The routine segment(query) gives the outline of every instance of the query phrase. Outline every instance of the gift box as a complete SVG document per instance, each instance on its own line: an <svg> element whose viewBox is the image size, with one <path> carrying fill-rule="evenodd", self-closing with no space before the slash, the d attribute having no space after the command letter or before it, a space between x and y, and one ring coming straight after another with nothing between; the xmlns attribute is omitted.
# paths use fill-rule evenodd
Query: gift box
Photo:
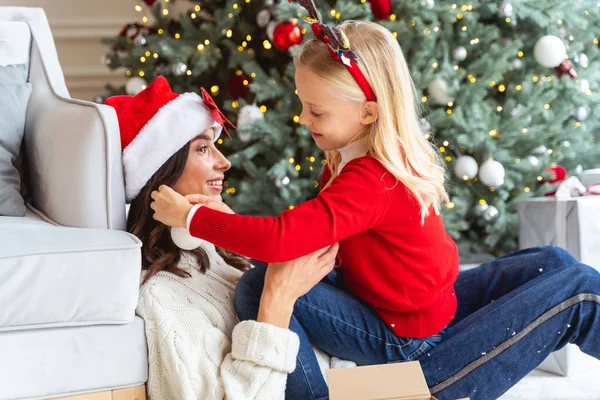
<svg viewBox="0 0 600 400"><path fill-rule="evenodd" d="M527 248L546 245L555 245L565 249L581 262L591 266L600 271L600 196L582 196L560 199L555 197L535 198L522 201L518 203L518 212L520 224L519 233L519 248ZM571 376L579 372L595 368L600 368L600 361L580 351L576 345L569 344L562 349L551 354L538 368L542 370L564 376Z"/></svg>

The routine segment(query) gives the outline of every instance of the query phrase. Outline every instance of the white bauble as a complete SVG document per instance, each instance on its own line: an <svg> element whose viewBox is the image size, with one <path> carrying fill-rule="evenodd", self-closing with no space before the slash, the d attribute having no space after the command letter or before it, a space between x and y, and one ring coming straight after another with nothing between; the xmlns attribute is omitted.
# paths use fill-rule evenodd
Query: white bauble
<svg viewBox="0 0 600 400"><path fill-rule="evenodd" d="M577 167L575 169L576 174L578 174L578 175L582 174L583 170L583 166L581 165L577 165Z"/></svg>
<svg viewBox="0 0 600 400"><path fill-rule="evenodd" d="M546 146L542 145L541 145L537 147L532 151L535 153L541 155L547 155L548 149Z"/></svg>
<svg viewBox="0 0 600 400"><path fill-rule="evenodd" d="M259 107L253 104L251 105L249 104L242 107L239 112L237 122L238 127L242 128L247 126L251 123L255 121L262 120L264 119L264 114Z"/></svg>
<svg viewBox="0 0 600 400"><path fill-rule="evenodd" d="M141 47L143 46L147 43L146 36L145 38L142 34L137 34L133 40L133 42L137 47Z"/></svg>
<svg viewBox="0 0 600 400"><path fill-rule="evenodd" d="M536 156L532 155L530 155L526 157L526 159L532 167L538 167L539 165L539 160Z"/></svg>
<svg viewBox="0 0 600 400"><path fill-rule="evenodd" d="M188 68L186 64L182 62L178 62L172 66L172 71L174 75L178 76L182 76L187 72Z"/></svg>
<svg viewBox="0 0 600 400"><path fill-rule="evenodd" d="M472 179L477 176L477 174L479 167L477 161L473 157L469 156L460 156L457 160L454 167L454 172L456 176L460 179L464 180L468 180Z"/></svg>
<svg viewBox="0 0 600 400"><path fill-rule="evenodd" d="M588 110L583 106L578 106L574 114L575 118L580 122L586 120L588 116Z"/></svg>
<svg viewBox="0 0 600 400"><path fill-rule="evenodd" d="M523 62L520 58L516 58L512 60L512 65L515 70L521 70L523 67Z"/></svg>
<svg viewBox="0 0 600 400"><path fill-rule="evenodd" d="M278 25L279 23L276 21L273 21L269 22L266 28L266 32L268 37L270 41L273 41L273 33L275 29Z"/></svg>
<svg viewBox="0 0 600 400"><path fill-rule="evenodd" d="M589 91L590 90L590 86L588 81L584 79L582 79L577 81L577 86L581 92L585 93Z"/></svg>
<svg viewBox="0 0 600 400"><path fill-rule="evenodd" d="M496 187L501 186L504 182L505 174L505 170L503 166L500 162L493 160L488 160L481 165L479 172L479 179L484 185L492 187Z"/></svg>
<svg viewBox="0 0 600 400"><path fill-rule="evenodd" d="M494 220L498 217L499 213L498 209L494 206L490 205L482 214L483 219L488 222L490 222Z"/></svg>
<svg viewBox="0 0 600 400"><path fill-rule="evenodd" d="M502 17L511 17L513 14L513 8L512 4L507 1L504 1L498 8L498 14Z"/></svg>
<svg viewBox="0 0 600 400"><path fill-rule="evenodd" d="M143 78L139 77L133 77L128 79L125 85L125 89L127 94L130 95L136 95L140 92L147 87L147 83Z"/></svg>
<svg viewBox="0 0 600 400"><path fill-rule="evenodd" d="M190 235L189 231L185 228L179 227L172 227L170 232L172 240L176 246L183 250L193 250L199 247L203 241L203 240Z"/></svg>
<svg viewBox="0 0 600 400"><path fill-rule="evenodd" d="M464 61L467 57L468 53L466 48L462 46L458 46L460 47L455 48L452 53L453 58L457 61Z"/></svg>
<svg viewBox="0 0 600 400"><path fill-rule="evenodd" d="M423 0L422 3L422 5L426 7L431 9L432 8L435 6L435 0Z"/></svg>
<svg viewBox="0 0 600 400"><path fill-rule="evenodd" d="M482 216L482 215L488 208L489 207L487 203L478 203L473 207L473 211L476 216Z"/></svg>
<svg viewBox="0 0 600 400"><path fill-rule="evenodd" d="M257 24L260 28L264 28L268 25L271 20L271 13L268 9L264 9L260 11L259 11L256 18Z"/></svg>
<svg viewBox="0 0 600 400"><path fill-rule="evenodd" d="M448 85L446 81L442 78L437 78L431 82L428 87L429 93L433 99L436 104L441 105L447 105L448 103L454 101L452 97L449 93Z"/></svg>
<svg viewBox="0 0 600 400"><path fill-rule="evenodd" d="M579 54L576 54L573 58L573 59L576 63L580 65L584 68L587 68L589 65L589 60L587 55L583 53Z"/></svg>
<svg viewBox="0 0 600 400"><path fill-rule="evenodd" d="M534 57L539 64L547 68L553 68L559 66L565 59L566 51L566 47L563 41L559 37L551 35L547 35L540 38L536 43L534 49Z"/></svg>

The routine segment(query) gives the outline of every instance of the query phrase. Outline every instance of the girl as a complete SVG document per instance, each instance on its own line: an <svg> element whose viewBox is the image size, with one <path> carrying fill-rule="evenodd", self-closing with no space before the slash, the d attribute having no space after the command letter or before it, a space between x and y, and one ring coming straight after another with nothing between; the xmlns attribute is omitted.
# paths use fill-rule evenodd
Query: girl
<svg viewBox="0 0 600 400"><path fill-rule="evenodd" d="M309 304L305 313L293 314L300 326L290 328L313 339L310 329L326 329L334 334L320 335L315 344L328 353L363 364L418 359L439 341L440 334L453 318L457 303L453 285L458 273L457 247L445 231L438 209L447 198L444 186L444 171L436 152L420 131L415 104L415 89L398 43L389 31L377 24L365 22L346 22L336 30L323 25L318 14L313 14L313 29L319 38L306 43L295 60L297 92L303 106L300 122L309 128L318 147L326 152L328 162L323 172L322 189L318 197L276 217L261 218L228 214L211 209L212 201L191 206L188 200L164 186L152 194L155 218L168 225L188 228L191 235L251 258L272 262L288 260L338 242L343 284L362 301L347 302L347 292L336 288L325 298L315 299L314 309L324 310L317 319ZM331 49L348 43L352 45L338 52ZM291 308L295 305L283 298L282 302Z"/></svg>

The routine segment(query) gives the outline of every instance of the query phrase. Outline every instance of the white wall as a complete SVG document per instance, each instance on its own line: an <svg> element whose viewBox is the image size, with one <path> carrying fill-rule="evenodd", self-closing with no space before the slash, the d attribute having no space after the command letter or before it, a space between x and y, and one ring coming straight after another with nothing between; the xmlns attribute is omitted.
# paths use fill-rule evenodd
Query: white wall
<svg viewBox="0 0 600 400"><path fill-rule="evenodd" d="M101 38L117 36L122 27L130 22L140 21L142 13L134 11L134 6L142 1L130 0L0 0L0 6L21 6L42 7L47 14L56 44L59 57L65 76L67 85L72 97L87 100L92 100L94 96L105 92L104 87L107 82L118 84L125 80L123 71L111 72L101 61L102 55L107 52L108 47L100 43Z"/></svg>

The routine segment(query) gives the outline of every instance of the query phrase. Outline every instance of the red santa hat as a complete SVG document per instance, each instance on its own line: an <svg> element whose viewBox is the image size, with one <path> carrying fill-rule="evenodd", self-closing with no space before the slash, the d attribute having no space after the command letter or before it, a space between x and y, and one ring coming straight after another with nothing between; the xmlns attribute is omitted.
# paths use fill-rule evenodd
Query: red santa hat
<svg viewBox="0 0 600 400"><path fill-rule="evenodd" d="M126 199L128 203L132 201L158 169L174 154L204 130L213 127L215 134L214 140L218 140L225 123L230 123L219 110L208 93L202 88L203 98L193 92L182 94L174 93L166 79L160 75L154 82L135 96L114 96L106 99L105 103L116 110L120 130Z"/></svg>

